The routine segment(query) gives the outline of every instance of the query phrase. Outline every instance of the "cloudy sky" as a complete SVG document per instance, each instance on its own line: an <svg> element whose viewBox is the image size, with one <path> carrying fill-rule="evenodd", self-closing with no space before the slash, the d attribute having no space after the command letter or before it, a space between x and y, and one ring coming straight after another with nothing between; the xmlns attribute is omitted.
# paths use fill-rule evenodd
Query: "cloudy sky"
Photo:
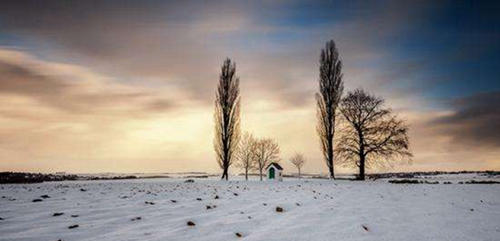
<svg viewBox="0 0 500 241"><path fill-rule="evenodd" d="M213 109L216 85L222 59L230 56L237 64L237 72L241 80L242 106L242 127L260 137L275 138L280 144L285 168L292 169L287 160L296 151L304 153L308 160L304 171L326 173L315 131L316 124L314 94L318 88L318 56L326 41L335 39L344 65L344 79L347 91L360 87L386 99L386 103L411 125L410 135L414 156L413 165L396 165L393 170L429 170L500 169L500 3L492 1L332 1L154 1L87 1L1 1L0 6L0 171L134 172L219 171L213 153Z"/></svg>

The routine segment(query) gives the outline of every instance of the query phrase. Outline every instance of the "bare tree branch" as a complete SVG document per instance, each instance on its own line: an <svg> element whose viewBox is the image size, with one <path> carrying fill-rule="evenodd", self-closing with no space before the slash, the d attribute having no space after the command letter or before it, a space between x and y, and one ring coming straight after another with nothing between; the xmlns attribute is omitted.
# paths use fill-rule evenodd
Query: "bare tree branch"
<svg viewBox="0 0 500 241"><path fill-rule="evenodd" d="M409 147L408 127L405 122L392 113L392 110L383 107L384 99L370 95L360 88L350 93L343 99L339 108L342 115L342 127L341 136L338 140L335 152L340 159L342 164L347 165L351 165L359 167L359 178L364 180L365 172L365 167L382 166L391 166L396 158L402 160L411 161L412 154Z"/></svg>
<svg viewBox="0 0 500 241"><path fill-rule="evenodd" d="M256 169L256 160L257 142L253 135L251 133L245 132L239 146L239 150L238 152L236 166L243 169L245 173L245 179L248 180L248 173L253 170Z"/></svg>
<svg viewBox="0 0 500 241"><path fill-rule="evenodd" d="M278 162L281 160L279 159L280 149L278 143L271 139L262 139L257 141L256 146L256 165L260 175L260 179L262 182L263 173L264 169L271 163L274 162Z"/></svg>
<svg viewBox="0 0 500 241"><path fill-rule="evenodd" d="M290 161L294 166L298 169L299 179L301 179L301 170L303 166L306 162L305 156L301 153L295 153L292 157Z"/></svg>

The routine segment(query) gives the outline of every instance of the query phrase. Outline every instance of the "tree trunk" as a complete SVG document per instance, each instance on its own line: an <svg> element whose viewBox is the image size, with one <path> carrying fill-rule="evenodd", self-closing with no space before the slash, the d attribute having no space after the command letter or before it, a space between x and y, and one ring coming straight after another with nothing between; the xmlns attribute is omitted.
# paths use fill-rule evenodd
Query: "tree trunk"
<svg viewBox="0 0 500 241"><path fill-rule="evenodd" d="M365 180L365 158L362 154L360 157L359 173L359 177L358 175L359 180Z"/></svg>
<svg viewBox="0 0 500 241"><path fill-rule="evenodd" d="M330 140L329 138L328 154L328 158L330 163L329 168L330 174L330 178L333 179L335 178L334 171L334 166L333 159L334 161L333 146L333 135Z"/></svg>
<svg viewBox="0 0 500 241"><path fill-rule="evenodd" d="M361 180L365 180L365 147L364 136L362 131L360 127L356 128L356 129L358 133L359 143L360 143L359 150L359 174L358 179Z"/></svg>
<svg viewBox="0 0 500 241"><path fill-rule="evenodd" d="M299 167L298 172L299 176L299 180L301 180L301 172Z"/></svg>
<svg viewBox="0 0 500 241"><path fill-rule="evenodd" d="M261 169L260 171L260 181L264 180L263 179L262 176L263 178L263 173Z"/></svg>
<svg viewBox="0 0 500 241"><path fill-rule="evenodd" d="M331 159L330 162L329 170L330 174L330 179L334 179L335 178L334 174L333 159Z"/></svg>
<svg viewBox="0 0 500 241"><path fill-rule="evenodd" d="M223 174L222 175L221 180L228 180L228 168L224 168Z"/></svg>
<svg viewBox="0 0 500 241"><path fill-rule="evenodd" d="M248 182L248 169L246 169L245 172L245 178Z"/></svg>

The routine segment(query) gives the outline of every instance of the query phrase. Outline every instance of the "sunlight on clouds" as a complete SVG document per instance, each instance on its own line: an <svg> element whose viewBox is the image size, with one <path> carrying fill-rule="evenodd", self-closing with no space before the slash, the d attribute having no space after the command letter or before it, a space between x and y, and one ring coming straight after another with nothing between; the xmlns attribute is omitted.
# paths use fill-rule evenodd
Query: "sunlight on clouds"
<svg viewBox="0 0 500 241"><path fill-rule="evenodd" d="M107 171L123 172L218 171L213 154L213 106L187 97L191 95L173 85L156 81L143 85L121 82L83 67L75 65L44 61L20 51L0 49L0 61L9 79L3 79L0 83L3 87L0 97L0 135L4 141L0 141L1 160L0 167L7 170L26 170L84 172ZM288 159L295 152L305 153L308 163L304 169L308 172L323 173L325 169L316 134L316 114L313 96L303 99L294 106L285 99L261 92L254 92L260 88L249 86L253 91L242 97L242 130L252 132L258 137L274 138L280 143L282 164L289 170L294 170ZM415 154L413 166L396 165L394 170L432 170L440 167L459 170L465 167L487 169L496 167L495 153L485 154L481 157L472 152L458 149L449 136L440 134L440 126L428 125L430 121L455 114L447 110L416 110L407 107L426 105L425 100L414 97L403 98L385 93L374 93L387 97L387 106L397 109L397 113L411 124L412 148ZM297 86L307 90L316 83L311 76L301 74L298 78L308 78L312 80L305 86ZM255 81L254 76L247 73L243 79L247 85ZM338 172L351 172L351 168L337 167ZM291 89L284 89L280 94L289 95ZM384 172L392 169L378 168Z"/></svg>
<svg viewBox="0 0 500 241"><path fill-rule="evenodd" d="M309 4L272 1L263 3L247 2L227 2L221 5L164 1L160 4L78 4L78 10L69 4L49 3L27 9L26 4L8 4L0 10L6 21L0 27L0 59L0 164L1 170L93 172L102 171L130 172L197 171L219 172L213 150L213 114L214 94L222 60L228 56L237 63L237 74L240 78L242 105L242 129L258 136L276 139L280 143L282 163L290 171L294 170L287 160L296 151L303 152L308 160L304 172L326 172L316 133L316 115L314 95L318 88L318 57L325 42L333 38L338 46L342 60L346 92L360 87L386 100L386 104L411 125L410 138L415 158L412 166L398 165L392 170L471 169L498 168L498 135L483 128L497 122L498 110L489 107L498 100L499 93L462 100L454 106L444 102L452 100L436 95L435 88L453 86L454 80L442 85L456 69L463 60L448 63L447 55L457 55L457 46L477 46L461 43L465 38L442 38L436 43L430 23L439 22L442 13L427 3L398 3L380 8L378 3L349 4L322 2ZM354 171L349 168L336 167L339 172ZM442 33L452 37L456 34L445 29ZM458 45L443 46L450 39ZM476 108L482 110L480 115L474 112Z"/></svg>
<svg viewBox="0 0 500 241"><path fill-rule="evenodd" d="M171 168L172 160L192 159L188 156L201 157L200 152L207 152L200 143L207 143L206 137L211 136L210 128L195 123L204 118L211 124L211 112L193 108L187 111L174 110L178 107L162 104L169 100L164 97L179 98L175 90L151 89L123 84L79 66L42 61L24 53L10 50L1 50L0 59L5 64L11 79L2 79L3 92L13 90L13 94L7 92L0 95L3 104L0 108L1 119L0 136L10 141L0 142L3 155L0 165L9 168L19 168L28 163L43 171L64 170L108 170L121 171L146 170L151 171ZM155 163L154 167L144 168L141 160L153 159L160 160L164 163ZM190 155L185 156L185 148L191 148ZM190 107L194 105L184 101L184 106ZM53 95L61 95L61 99L53 99ZM52 94L51 84L57 87ZM8 165L12 159L19 160L12 164Z"/></svg>

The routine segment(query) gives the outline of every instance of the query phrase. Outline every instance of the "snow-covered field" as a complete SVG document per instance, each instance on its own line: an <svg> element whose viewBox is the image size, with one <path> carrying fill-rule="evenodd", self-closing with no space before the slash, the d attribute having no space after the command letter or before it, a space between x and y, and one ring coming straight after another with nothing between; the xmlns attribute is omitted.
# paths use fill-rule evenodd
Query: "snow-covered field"
<svg viewBox="0 0 500 241"><path fill-rule="evenodd" d="M194 183L185 183L183 179L143 179L137 180L62 182L53 182L37 184L18 184L0 185L0 240L203 240L355 240L500 240L500 185L420 184L413 185L390 184L383 180L362 182L319 180L298 180L286 179L282 182L236 181L225 182L214 179L195 179ZM194 222L195 226L187 226L188 221ZM283 208L283 212L276 212L277 207ZM458 180L447 176L442 179ZM43 201L33 202L36 198Z"/></svg>

